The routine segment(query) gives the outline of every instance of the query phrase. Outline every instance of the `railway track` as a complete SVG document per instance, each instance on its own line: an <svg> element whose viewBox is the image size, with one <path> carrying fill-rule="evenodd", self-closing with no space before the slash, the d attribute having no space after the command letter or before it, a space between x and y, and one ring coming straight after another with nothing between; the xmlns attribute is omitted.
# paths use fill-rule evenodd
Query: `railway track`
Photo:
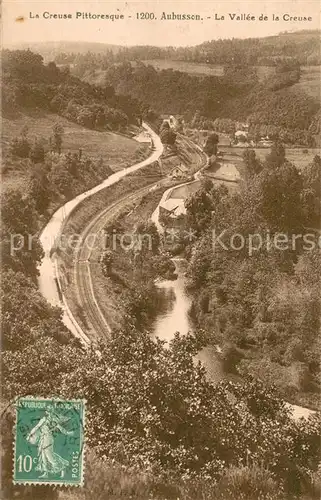
<svg viewBox="0 0 321 500"><path fill-rule="evenodd" d="M101 211L86 227L83 232L78 249L75 254L74 273L74 279L76 286L78 302L86 317L90 332L90 337L108 337L111 332L110 326L102 311L99 301L99 297L96 297L91 272L91 266L98 265L97 260L93 260L93 254L94 248L90 247L86 242L90 234L90 240L94 234L96 242L98 242L105 226L118 215L128 203L132 203L139 200L143 196L148 193L150 189L160 183L155 181L140 189L121 198Z"/></svg>
<svg viewBox="0 0 321 500"><path fill-rule="evenodd" d="M99 297L95 295L95 285L93 282L91 270L93 266L99 265L97 259L93 260L93 248L90 248L86 243L88 236L96 235L97 242L105 226L120 213L127 204L137 201L153 187L160 183L153 181L152 183L132 193L128 194L102 210L84 229L82 235L78 248L75 254L74 267L74 280L77 292L77 301L86 318L88 332L89 338L108 338L111 332L111 328L103 312L99 301ZM190 140L180 135L180 144L191 154L196 154L196 164L192 170L198 170L206 164L207 156Z"/></svg>

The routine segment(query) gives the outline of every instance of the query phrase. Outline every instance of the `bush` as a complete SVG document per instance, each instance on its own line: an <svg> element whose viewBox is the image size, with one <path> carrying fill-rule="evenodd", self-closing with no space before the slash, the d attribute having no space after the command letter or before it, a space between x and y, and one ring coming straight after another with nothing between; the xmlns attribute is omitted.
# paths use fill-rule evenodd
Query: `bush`
<svg viewBox="0 0 321 500"><path fill-rule="evenodd" d="M43 144L39 141L36 140L34 144L30 150L29 156L32 162L36 164L36 163L40 163L44 162L45 156L45 152Z"/></svg>
<svg viewBox="0 0 321 500"><path fill-rule="evenodd" d="M176 279L177 275L175 273L175 265L171 259L167 256L165 255L161 255L159 256L155 256L152 261L152 265L154 270L158 277L160 277L164 279Z"/></svg>
<svg viewBox="0 0 321 500"><path fill-rule="evenodd" d="M26 136L21 136L21 137L13 139L10 145L10 153L15 156L17 156L21 158L28 158L31 148L31 146Z"/></svg>
<svg viewBox="0 0 321 500"><path fill-rule="evenodd" d="M269 471L256 465L251 466L237 467L229 468L217 485L213 499L218 500L281 500L285 498L284 493L280 491L280 487Z"/></svg>
<svg viewBox="0 0 321 500"><path fill-rule="evenodd" d="M108 464L98 459L91 451L87 456L86 471L86 483L84 488L76 492L72 489L68 495L68 500L152 500L268 500L283 500L285 497L278 484L267 470L257 466L233 467L228 470L217 484L210 478L199 480L184 479L180 480L152 477L145 473L134 472L128 468L124 468L117 464Z"/></svg>
<svg viewBox="0 0 321 500"><path fill-rule="evenodd" d="M241 360L243 356L242 355L242 351L233 345L229 345L224 349L223 358L223 368L225 372L237 374L237 366Z"/></svg>
<svg viewBox="0 0 321 500"><path fill-rule="evenodd" d="M82 125L88 128L94 128L95 122L95 114L87 108L83 107L80 112L77 118L77 122L81 125Z"/></svg>
<svg viewBox="0 0 321 500"><path fill-rule="evenodd" d="M74 492L74 488L70 490L69 500L148 500L151 498L151 489L150 482L144 474L134 473L129 470L124 469L119 465L114 465L105 463L97 458L91 451L86 457L86 482L85 487Z"/></svg>

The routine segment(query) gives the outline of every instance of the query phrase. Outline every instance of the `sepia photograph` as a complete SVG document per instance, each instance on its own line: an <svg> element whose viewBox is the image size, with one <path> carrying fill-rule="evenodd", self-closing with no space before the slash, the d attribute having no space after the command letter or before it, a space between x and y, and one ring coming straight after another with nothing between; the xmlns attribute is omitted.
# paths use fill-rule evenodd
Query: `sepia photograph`
<svg viewBox="0 0 321 500"><path fill-rule="evenodd" d="M1 363L2 385L1 414L1 500L319 500L321 496L321 135L321 18L318 0L181 1L53 0L6 0L2 1L1 59Z"/></svg>

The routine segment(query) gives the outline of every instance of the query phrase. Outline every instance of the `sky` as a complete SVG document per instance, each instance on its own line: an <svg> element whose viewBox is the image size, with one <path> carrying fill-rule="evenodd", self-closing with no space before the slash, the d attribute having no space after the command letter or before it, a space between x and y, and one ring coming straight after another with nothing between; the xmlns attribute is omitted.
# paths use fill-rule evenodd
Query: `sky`
<svg viewBox="0 0 321 500"><path fill-rule="evenodd" d="M124 45L191 46L210 40L222 38L240 38L269 36L284 31L294 31L306 29L320 29L320 0L284 0L280 2L272 0L251 0L241 3L233 0L207 1L159 1L140 2L132 1L122 2L94 0L83 1L71 0L66 1L44 0L4 0L2 4L2 42L4 46L26 43L53 41L72 41L95 42ZM171 20L160 20L163 12L168 13L198 15L203 19L198 21L188 20L183 21ZM76 12L96 14L123 15L124 19L117 20L76 18ZM231 20L229 14L239 14L255 16L255 20ZM46 17L50 14L71 14L73 19L44 19L44 12ZM290 16L311 16L311 21L289 20ZM157 20L137 19L137 15L144 17L144 13L152 13ZM258 19L261 14L268 17L267 21ZM273 19L273 15L279 16L279 20ZM287 20L283 19L284 14Z"/></svg>

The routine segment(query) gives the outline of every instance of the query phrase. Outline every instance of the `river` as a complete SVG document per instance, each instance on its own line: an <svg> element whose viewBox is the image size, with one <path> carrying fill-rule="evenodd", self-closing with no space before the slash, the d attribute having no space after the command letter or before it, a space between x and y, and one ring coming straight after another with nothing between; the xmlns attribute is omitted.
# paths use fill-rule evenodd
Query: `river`
<svg viewBox="0 0 321 500"><path fill-rule="evenodd" d="M153 325L152 336L157 337L168 342L173 338L176 331L185 334L193 331L193 325L189 315L192 299L187 293L185 287L186 280L185 273L187 266L187 260L177 257L172 259L175 265L175 271L177 275L177 280L168 280L157 282L156 286L164 291L166 304L165 310L159 314ZM212 346L203 349L196 357L206 368L208 377L212 382L216 383L223 379L224 375L222 368L222 363L218 355L220 348ZM175 196L175 193L182 192L182 196L188 196L191 191L185 188L199 182L202 176L201 171L194 174L195 181L179 185L168 189L163 195L158 206L152 215L151 219L156 225L158 230L161 234L165 231L159 222L159 206L164 204L169 198ZM220 180L212 179L214 183L226 184L229 189L236 186L235 182L239 180L239 172L232 163L226 163L222 162L219 169L214 173L219 174ZM230 182L224 182L225 179Z"/></svg>
<svg viewBox="0 0 321 500"><path fill-rule="evenodd" d="M165 293L165 299L167 303L167 307L158 316L153 324L152 333L153 338L157 337L168 342L174 337L175 332L179 332L183 335L193 331L193 325L189 316L189 310L193 299L187 293L185 287L186 282L185 273L187 266L187 262L184 258L172 258L175 265L175 271L177 275L177 280L165 280L156 283L156 286ZM216 383L227 377L222 368L222 363L219 357L219 347L210 346L201 350L199 354L195 357L195 361L201 361L206 369L208 378L211 382ZM297 420L302 417L307 418L314 413L312 410L300 406L287 403L294 419Z"/></svg>
<svg viewBox="0 0 321 500"><path fill-rule="evenodd" d="M175 332L179 332L184 335L193 331L193 325L189 316L189 310L193 299L188 295L185 288L186 282L185 273L187 266L187 260L178 257L172 259L175 265L176 280L165 280L156 283L156 286L163 291L167 307L157 317L153 325L152 336L157 337L168 342L173 338ZM196 357L196 361L199 360L206 368L208 376L211 381L216 383L220 381L224 375L216 347L207 347L200 352Z"/></svg>
<svg viewBox="0 0 321 500"><path fill-rule="evenodd" d="M165 293L165 310L159 313L153 325L151 334L153 338L157 337L168 342L173 338L175 333L179 332L184 335L193 331L193 325L189 315L192 299L188 294L186 290L186 279L185 274L188 264L185 258L176 257L172 259L175 265L176 280L165 280L156 282L156 286ZM201 361L207 372L208 379L217 384L222 378L226 378L226 374L223 372L222 363L219 357L220 347L211 346L201 350L199 354L195 357L195 361ZM294 419L297 420L302 417L306 418L314 412L307 408L287 403ZM161 234L164 230L159 221L159 206L152 215L152 220L156 225ZM227 169L220 167L220 175L231 177L231 165L226 165ZM172 187L164 193L159 205L161 205L171 194Z"/></svg>

